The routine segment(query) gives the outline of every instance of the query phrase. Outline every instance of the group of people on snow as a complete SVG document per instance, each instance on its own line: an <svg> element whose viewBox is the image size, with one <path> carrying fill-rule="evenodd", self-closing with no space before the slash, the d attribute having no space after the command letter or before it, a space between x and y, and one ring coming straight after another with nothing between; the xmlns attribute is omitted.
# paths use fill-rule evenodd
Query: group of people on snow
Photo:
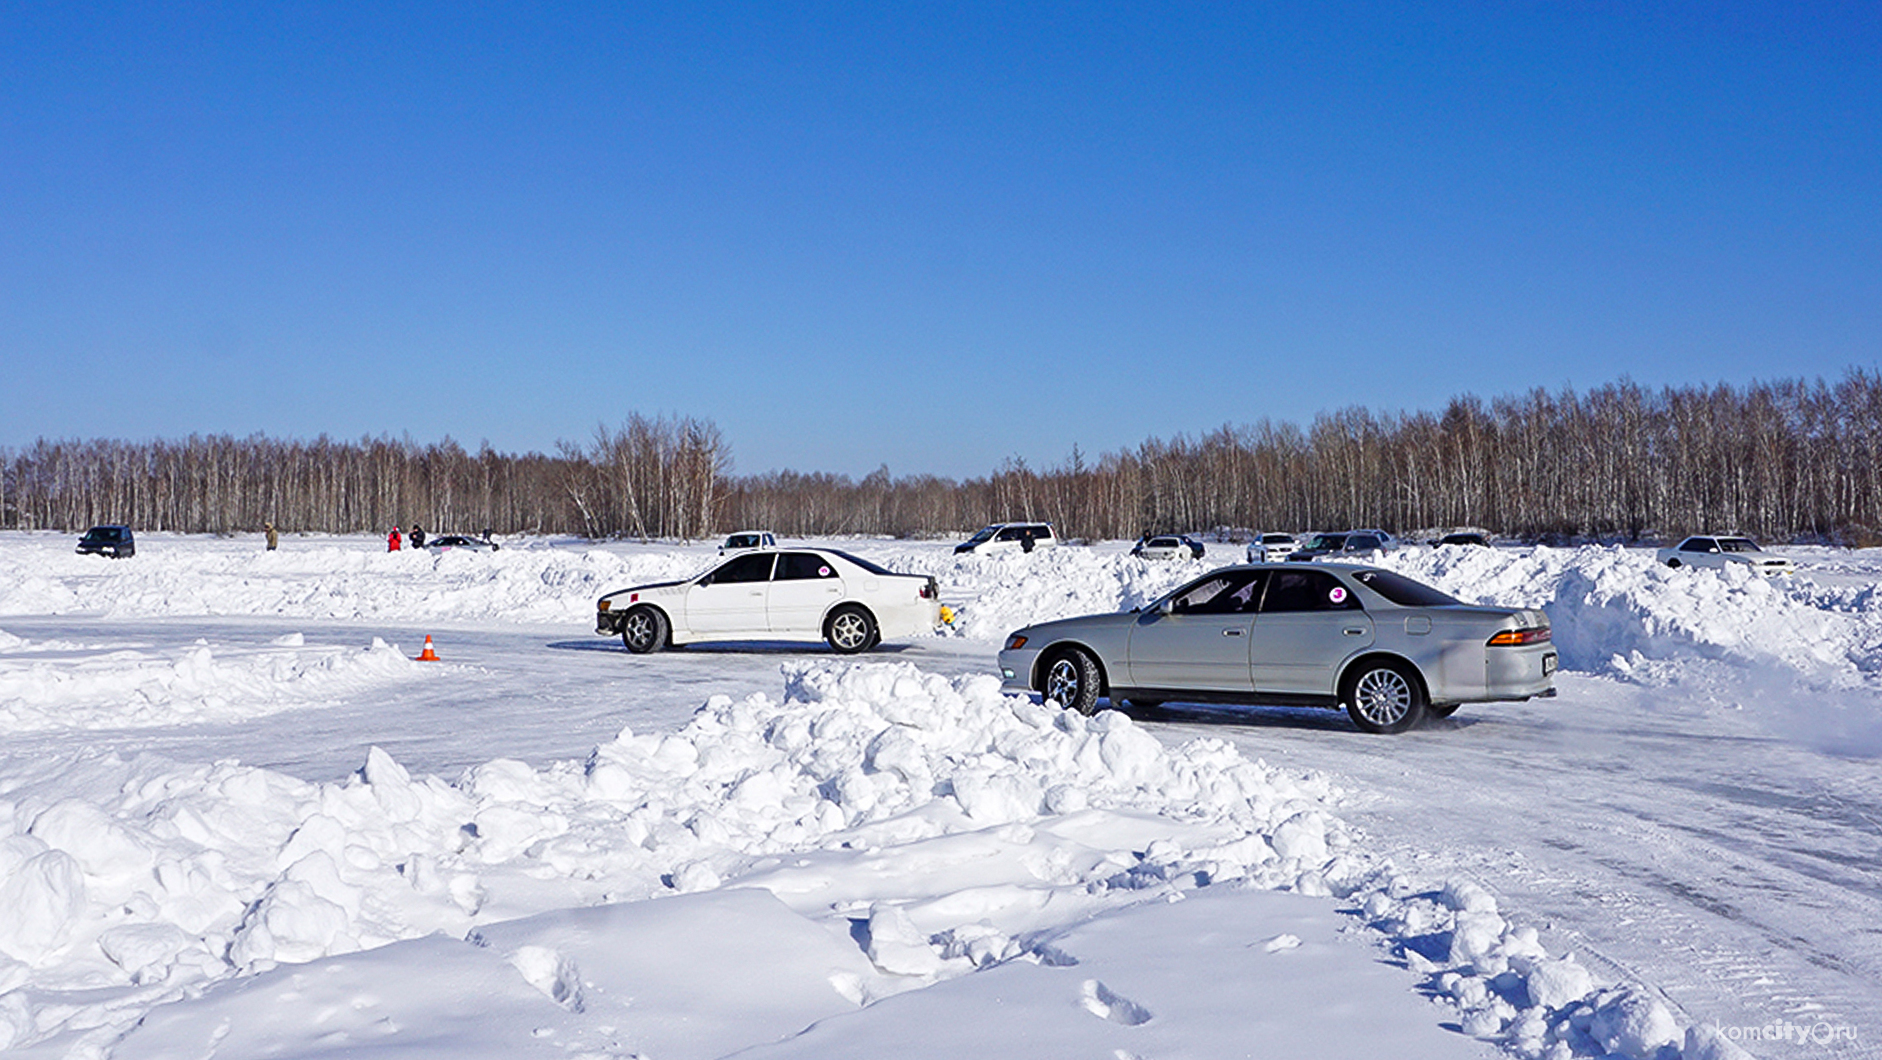
<svg viewBox="0 0 1882 1060"><path fill-rule="evenodd" d="M394 525L386 537L388 552L399 552L408 541L411 549L422 549L426 541L426 533L420 525L414 523L408 534L402 533L401 528ZM267 551L277 551L279 544L279 532L272 522L264 522L265 546ZM487 528L483 532L483 539L487 541L491 539L492 531Z"/></svg>

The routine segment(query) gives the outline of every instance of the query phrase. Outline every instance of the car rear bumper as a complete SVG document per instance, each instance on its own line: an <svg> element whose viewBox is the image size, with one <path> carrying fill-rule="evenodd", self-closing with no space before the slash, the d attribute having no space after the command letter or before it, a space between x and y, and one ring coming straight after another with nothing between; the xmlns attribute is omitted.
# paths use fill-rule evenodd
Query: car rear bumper
<svg viewBox="0 0 1882 1060"><path fill-rule="evenodd" d="M1559 664L1559 654L1551 642L1527 647L1491 647L1486 658L1486 675L1485 700L1518 700L1554 695L1554 675Z"/></svg>

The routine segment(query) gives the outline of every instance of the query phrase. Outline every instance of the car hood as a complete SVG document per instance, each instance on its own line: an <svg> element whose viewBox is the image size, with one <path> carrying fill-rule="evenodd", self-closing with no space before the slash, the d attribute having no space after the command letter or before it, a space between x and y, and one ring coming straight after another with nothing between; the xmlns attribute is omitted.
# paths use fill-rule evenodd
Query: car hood
<svg viewBox="0 0 1882 1060"><path fill-rule="evenodd" d="M1128 625L1141 617L1141 611L1124 611L1065 618L1027 626L1012 632L1025 634L1031 639L1063 635L1075 631L1119 625Z"/></svg>
<svg viewBox="0 0 1882 1060"><path fill-rule="evenodd" d="M601 599L610 599L625 594L639 592L644 592L657 589L671 588L689 583L692 579L675 580L634 586L614 591L604 595Z"/></svg>

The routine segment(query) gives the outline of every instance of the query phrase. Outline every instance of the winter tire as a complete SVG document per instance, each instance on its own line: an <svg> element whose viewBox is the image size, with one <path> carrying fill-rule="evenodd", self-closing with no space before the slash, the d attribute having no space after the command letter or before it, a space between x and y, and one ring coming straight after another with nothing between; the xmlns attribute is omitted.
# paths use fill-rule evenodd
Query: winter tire
<svg viewBox="0 0 1882 1060"><path fill-rule="evenodd" d="M1679 568L1681 564L1680 560L1676 558L1672 558L1666 561L1666 565L1670 568Z"/></svg>
<svg viewBox="0 0 1882 1060"><path fill-rule="evenodd" d="M1414 674L1401 664L1382 660L1366 663L1354 668L1343 683L1341 699L1355 725L1364 732L1378 734L1397 734L1415 728L1425 720L1428 709L1422 685Z"/></svg>
<svg viewBox="0 0 1882 1060"><path fill-rule="evenodd" d="M1043 694L1045 699L1057 702L1063 707L1085 715L1096 714L1102 677L1097 661L1088 653L1079 648L1067 648L1052 657L1045 670Z"/></svg>
<svg viewBox="0 0 1882 1060"><path fill-rule="evenodd" d="M663 648L668 636L667 618L659 611L650 607L639 607L631 610L623 617L621 629L623 642L628 650L636 654L646 654Z"/></svg>
<svg viewBox="0 0 1882 1060"><path fill-rule="evenodd" d="M875 620L865 609L854 606L845 606L836 610L826 622L825 638L832 650L840 654L853 654L867 650L880 640Z"/></svg>

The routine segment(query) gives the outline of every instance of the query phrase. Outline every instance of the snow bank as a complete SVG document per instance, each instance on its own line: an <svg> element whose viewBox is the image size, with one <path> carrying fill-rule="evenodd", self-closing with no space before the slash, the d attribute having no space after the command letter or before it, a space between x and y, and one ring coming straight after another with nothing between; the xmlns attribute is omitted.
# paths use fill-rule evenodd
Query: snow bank
<svg viewBox="0 0 1882 1060"><path fill-rule="evenodd" d="M1202 741L1170 753L1122 714L1089 719L999 695L992 677L951 683L908 666L807 663L792 667L784 698L714 699L678 734L622 735L588 758L536 771L516 761L492 760L453 782L413 777L378 749L346 784L311 784L229 762L185 769L149 758L64 760L9 779L0 811L0 907L31 912L0 927L0 1038L21 1043L98 1023L118 1028L117 1007L135 1011L214 979L442 931L461 937L475 925L560 908L719 888L730 882L767 888L798 908L864 917L881 982L857 984L861 999L961 972L1020 952L1020 935L1147 889L1232 880L1322 892L1354 871L1345 830L1326 813L1327 781L1248 763L1222 742ZM109 1000L80 1004L44 1001L47 991L101 990Z"/></svg>
<svg viewBox="0 0 1882 1060"><path fill-rule="evenodd" d="M155 534L141 535L138 555L122 562L71 554L70 537L12 533L0 550L0 615L97 613L110 617L237 615L273 615L324 619L435 622L591 623L595 598L623 585L682 577L702 570L713 557L710 549L559 547L557 543L525 539L491 554L454 550L438 554L409 550L389 554L376 539L333 537L292 540L272 553L246 542Z"/></svg>
<svg viewBox="0 0 1882 1060"><path fill-rule="evenodd" d="M1634 659L1716 658L1783 665L1807 672L1856 674L1882 671L1882 593L1825 589L1803 575L1767 579L1739 566L1715 570L1665 567L1644 550L1593 546L1569 549L1538 548L1528 551L1474 548L1405 549L1388 554L1381 563L1440 588L1468 602L1544 608L1549 614L1564 668L1592 672L1628 670Z"/></svg>
<svg viewBox="0 0 1882 1060"><path fill-rule="evenodd" d="M12 733L75 729L133 728L246 720L290 709L300 709L421 679L428 671L376 637L365 651L306 647L300 634L285 635L265 650L220 654L202 642L180 653L104 648L61 642L36 642L0 632L0 727Z"/></svg>
<svg viewBox="0 0 1882 1060"><path fill-rule="evenodd" d="M378 748L346 783L311 784L229 762L185 769L150 758L62 760L10 777L0 803L0 906L30 913L0 923L0 1042L29 1043L64 1033L98 1045L115 1039L151 1005L197 993L208 982L441 932L460 938L482 925L552 910L738 887L764 888L802 916L848 921L869 973L844 980L845 995L859 1004L1040 952L1041 939L1098 911L1214 885L1346 896L1458 1005L1471 1034L1503 1038L1528 1055L1559 1042L1599 1042L1618 1055L1649 1056L1664 1021L1650 1010L1638 1036L1623 1027L1604 1039L1600 1015L1634 994L1599 997L1584 972L1548 957L1532 931L1503 919L1490 896L1465 884L1428 894L1363 854L1332 809L1338 797L1323 775L1276 770L1210 738L1168 749L1120 713L1086 717L999 694L993 677L948 681L904 664L790 663L783 697L714 698L678 733L621 736L579 761L537 770L512 760L488 761L453 783L411 775ZM546 954L511 954L517 972L546 990L571 981Z"/></svg>

